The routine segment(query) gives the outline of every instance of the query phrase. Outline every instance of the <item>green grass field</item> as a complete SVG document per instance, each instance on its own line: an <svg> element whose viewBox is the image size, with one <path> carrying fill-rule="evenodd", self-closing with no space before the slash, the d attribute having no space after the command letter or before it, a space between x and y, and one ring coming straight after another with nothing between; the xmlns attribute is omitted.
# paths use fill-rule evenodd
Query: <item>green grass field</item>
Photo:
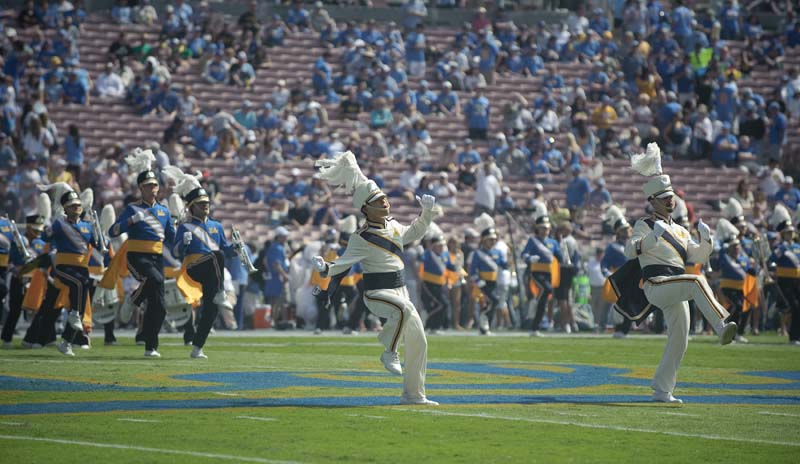
<svg viewBox="0 0 800 464"><path fill-rule="evenodd" d="M800 455L800 350L774 335L754 336L749 345L718 346L711 337L694 337L684 360L676 393L685 405L651 404L649 381L661 355L664 338L554 337L536 339L520 336L429 336L428 397L443 403L438 407L399 406L401 379L385 372L378 359L382 348L371 334L352 337L281 336L266 332L264 337L212 336L206 348L209 360L192 360L178 338L163 338L160 359L145 359L131 338L123 338L119 346L77 350L77 358L63 358L54 348L32 351L20 349L0 351L0 461L9 463L74 462L153 463L238 461L249 462L357 463L456 462L797 462Z"/></svg>

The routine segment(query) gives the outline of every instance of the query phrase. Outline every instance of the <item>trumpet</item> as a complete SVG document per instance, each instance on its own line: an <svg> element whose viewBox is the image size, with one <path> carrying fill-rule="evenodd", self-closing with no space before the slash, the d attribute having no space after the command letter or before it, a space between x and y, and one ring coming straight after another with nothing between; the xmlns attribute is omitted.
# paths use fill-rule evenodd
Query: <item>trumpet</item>
<svg viewBox="0 0 800 464"><path fill-rule="evenodd" d="M15 244L15 245L23 258L24 262L29 262L33 258L31 254L27 248L25 241L19 231L15 221L11 218L10 223Z"/></svg>
<svg viewBox="0 0 800 464"><path fill-rule="evenodd" d="M233 226L231 236L232 240L232 244L234 248L239 256L240 261L250 275L258 271L253 264L251 260L249 255L245 249L244 244L240 236L239 230Z"/></svg>
<svg viewBox="0 0 800 464"><path fill-rule="evenodd" d="M103 254L108 253L108 246L106 238L102 230L97 214L95 210L90 210L89 213L92 224L93 232L96 238L98 247L98 251Z"/></svg>

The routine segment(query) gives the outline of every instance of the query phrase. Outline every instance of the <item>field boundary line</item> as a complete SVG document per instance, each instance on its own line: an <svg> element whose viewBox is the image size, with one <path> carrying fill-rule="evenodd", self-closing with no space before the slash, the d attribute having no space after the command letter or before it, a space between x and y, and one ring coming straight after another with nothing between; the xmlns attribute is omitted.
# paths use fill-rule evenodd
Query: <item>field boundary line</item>
<svg viewBox="0 0 800 464"><path fill-rule="evenodd" d="M119 418L116 420L120 421L136 423L159 423L162 421L145 419L127 418Z"/></svg>
<svg viewBox="0 0 800 464"><path fill-rule="evenodd" d="M760 411L759 414L764 415L776 416L789 417L799 418L800 414L780 413L781 412Z"/></svg>
<svg viewBox="0 0 800 464"><path fill-rule="evenodd" d="M234 418L239 419L244 419L262 421L267 422L271 422L278 421L278 419L269 417L246 416L245 416L237 416Z"/></svg>
<svg viewBox="0 0 800 464"><path fill-rule="evenodd" d="M145 447L132 445L92 442L73 440L17 435L6 435L0 434L0 439L26 441L52 443L57 444L101 448L126 450L174 455L185 456L189 456L222 460L248 462L271 464L299 464L299 461L286 461L276 460L254 457L238 456L223 454L156 448Z"/></svg>
<svg viewBox="0 0 800 464"><path fill-rule="evenodd" d="M392 410L410 412L433 415L490 419L537 423L559 425L566 425L586 428L657 434L690 438L696 438L721 441L728 441L746 443L800 447L800 442L788 442L772 440L764 440L752 438L743 438L672 431L599 424L593 424L570 421L564 421L552 419L529 418L508 416L503 416L481 413L464 413L404 408L392 408Z"/></svg>

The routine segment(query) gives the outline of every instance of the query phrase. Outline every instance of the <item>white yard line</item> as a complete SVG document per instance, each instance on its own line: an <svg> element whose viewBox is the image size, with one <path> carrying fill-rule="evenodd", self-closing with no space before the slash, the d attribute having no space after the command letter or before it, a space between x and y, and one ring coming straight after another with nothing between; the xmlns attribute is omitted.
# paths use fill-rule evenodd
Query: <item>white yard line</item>
<svg viewBox="0 0 800 464"><path fill-rule="evenodd" d="M535 423L573 426L587 428L646 433L713 440L770 445L775 445L795 447L800 447L800 442L796 442L769 440L723 436L706 434L698 434L674 431L627 427L621 426L598 424L590 424L581 422L565 421L550 419L528 418L508 416L503 416L487 414L460 413L437 410L416 409L404 408L391 408L395 411L402 411L443 416L464 417L490 419Z"/></svg>
<svg viewBox="0 0 800 464"><path fill-rule="evenodd" d="M273 464L293 464L298 461L285 461L268 459L256 457L237 456L224 454L189 451L171 449L146 447L131 445L70 440L29 436L13 435L4 435L0 434L0 439L50 443L62 445L68 445L99 448L126 450L149 453L175 455L180 456L205 458L221 460Z"/></svg>
<svg viewBox="0 0 800 464"><path fill-rule="evenodd" d="M384 416L369 415L355 414L346 414L347 417L359 417L375 419L386 419L386 417Z"/></svg>
<svg viewBox="0 0 800 464"><path fill-rule="evenodd" d="M25 423L19 422L1 421L0 420L0 425L15 426L20 426L25 425Z"/></svg>
<svg viewBox="0 0 800 464"><path fill-rule="evenodd" d="M555 412L555 414L566 416L587 417L597 417L597 415L591 414L574 413L570 412Z"/></svg>
<svg viewBox="0 0 800 464"><path fill-rule="evenodd" d="M277 421L279 419L267 417L244 416L237 416L234 418L239 419L243 419L260 421L269 422Z"/></svg>
<svg viewBox="0 0 800 464"><path fill-rule="evenodd" d="M243 395L238 393L218 392L212 392L213 394L221 396L235 397L239 397Z"/></svg>
<svg viewBox="0 0 800 464"><path fill-rule="evenodd" d="M759 414L764 415L778 416L791 417L800 418L800 414L781 413L777 412L764 411L760 411Z"/></svg>
<svg viewBox="0 0 800 464"><path fill-rule="evenodd" d="M138 423L159 423L162 421L154 420L143 419L127 418L119 418L116 420L120 421Z"/></svg>

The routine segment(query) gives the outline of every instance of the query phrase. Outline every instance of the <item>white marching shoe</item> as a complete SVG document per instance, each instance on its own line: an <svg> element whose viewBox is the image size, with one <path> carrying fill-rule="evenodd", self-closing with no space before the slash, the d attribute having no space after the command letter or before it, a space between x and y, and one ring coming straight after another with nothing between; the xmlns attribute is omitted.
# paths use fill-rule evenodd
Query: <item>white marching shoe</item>
<svg viewBox="0 0 800 464"><path fill-rule="evenodd" d="M682 404L683 402L682 400L674 397L671 393L667 392L654 392L652 396L652 401L656 402L676 404Z"/></svg>
<svg viewBox="0 0 800 464"><path fill-rule="evenodd" d="M479 317L479 329L483 332L489 332L490 329L489 322L487 315L483 314L482 313Z"/></svg>
<svg viewBox="0 0 800 464"><path fill-rule="evenodd" d="M422 398L410 399L402 396L401 401L401 405L418 405L433 406L437 406L440 404L437 402L426 398Z"/></svg>
<svg viewBox="0 0 800 464"><path fill-rule="evenodd" d="M213 303L218 306L229 310L233 310L233 306L231 304L228 300L224 291L225 290L221 290L216 293L213 300Z"/></svg>
<svg viewBox="0 0 800 464"><path fill-rule="evenodd" d="M80 314L75 310L70 310L68 314L67 323L76 331L83 331L83 326L81 321Z"/></svg>
<svg viewBox="0 0 800 464"><path fill-rule="evenodd" d="M62 353L63 355L73 357L75 356L74 352L73 352L71 344L65 340L60 343L57 346L58 351Z"/></svg>
<svg viewBox="0 0 800 464"><path fill-rule="evenodd" d="M727 322L723 327L719 335L719 343L722 345L726 345L731 343L736 335L738 327L736 323L732 322Z"/></svg>
<svg viewBox="0 0 800 464"><path fill-rule="evenodd" d="M193 346L192 351L190 355L190 358L197 359L208 359L207 355L205 355L201 347Z"/></svg>
<svg viewBox="0 0 800 464"><path fill-rule="evenodd" d="M402 369L401 364L399 359L399 355L397 352L385 351L380 357L381 361L388 372L398 375L402 375Z"/></svg>
<svg viewBox="0 0 800 464"><path fill-rule="evenodd" d="M160 353L156 350L145 350L144 355L144 357L160 358L161 357Z"/></svg>

